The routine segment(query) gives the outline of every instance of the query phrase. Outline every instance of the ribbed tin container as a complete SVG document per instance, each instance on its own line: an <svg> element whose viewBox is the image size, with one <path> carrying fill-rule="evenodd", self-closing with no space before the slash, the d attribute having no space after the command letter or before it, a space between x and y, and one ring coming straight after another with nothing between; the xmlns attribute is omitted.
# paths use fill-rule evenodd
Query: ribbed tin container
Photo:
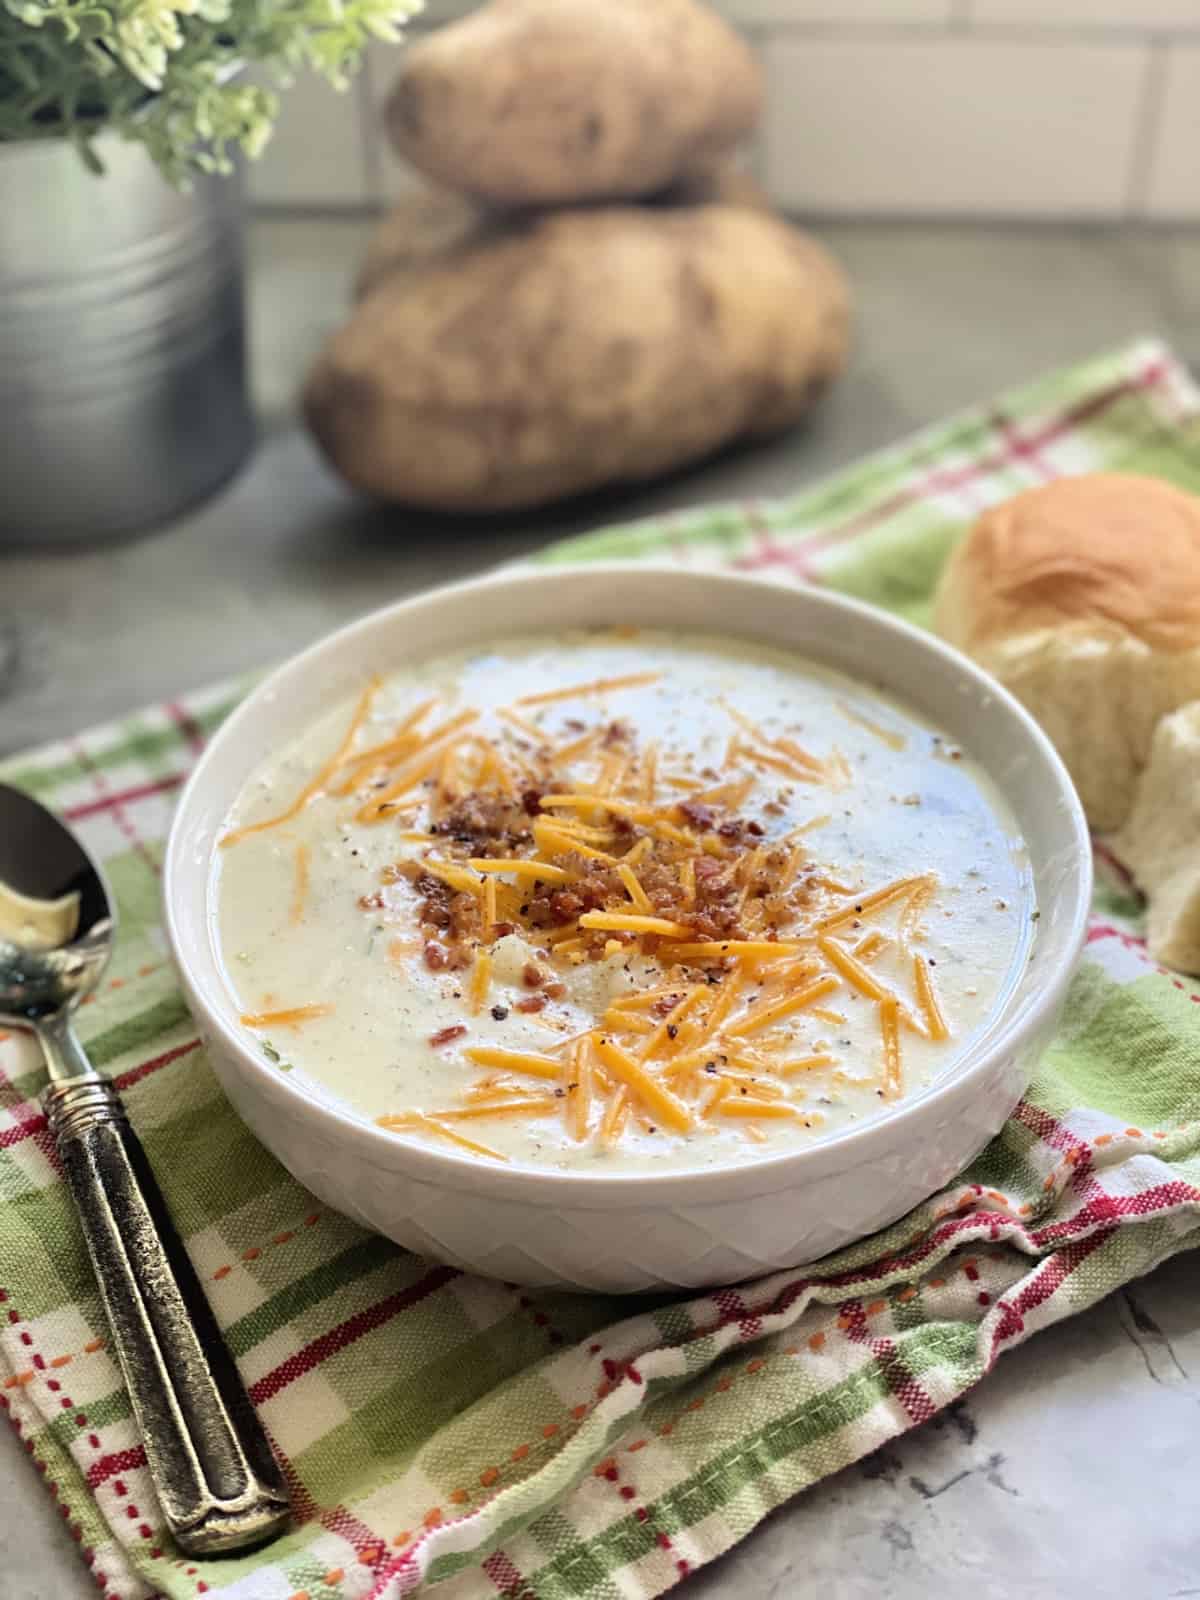
<svg viewBox="0 0 1200 1600"><path fill-rule="evenodd" d="M106 171L94 176L64 140L0 143L0 545L102 541L150 530L218 488L243 461L254 439L245 375L240 185L234 180L203 178L186 194L164 181L140 145L104 135L96 145Z"/></svg>

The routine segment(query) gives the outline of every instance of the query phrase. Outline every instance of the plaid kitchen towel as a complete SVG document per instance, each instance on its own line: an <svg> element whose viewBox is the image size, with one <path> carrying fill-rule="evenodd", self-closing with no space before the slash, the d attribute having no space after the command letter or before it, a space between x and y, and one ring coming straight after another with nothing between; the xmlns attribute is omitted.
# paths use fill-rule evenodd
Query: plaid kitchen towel
<svg viewBox="0 0 1200 1600"><path fill-rule="evenodd" d="M105 1595L254 1600L383 1600L431 1587L446 1600L649 1600L722 1552L789 1496L935 1414L978 1380L1005 1350L1200 1239L1200 993L1147 958L1120 865L1103 862L1088 950L1058 1036L1009 1124L961 1180L886 1232L814 1267L711 1294L626 1302L514 1289L419 1260L313 1202L251 1137L218 1091L169 966L159 918L159 868L175 790L234 697L224 691L156 708L7 765L5 776L61 809L105 862L123 914L117 962L81 1022L94 1062L116 1079L290 1480L298 1513L294 1532L266 1550L240 1559L188 1562L166 1540L130 1411L36 1096L40 1076L27 1038L0 1042L0 1398ZM1107 467L1159 474L1200 492L1200 395L1164 349L1142 343L1002 397L787 501L707 509L595 534L548 551L543 561L672 556L824 583L924 622L941 559L980 508L1058 474Z"/></svg>

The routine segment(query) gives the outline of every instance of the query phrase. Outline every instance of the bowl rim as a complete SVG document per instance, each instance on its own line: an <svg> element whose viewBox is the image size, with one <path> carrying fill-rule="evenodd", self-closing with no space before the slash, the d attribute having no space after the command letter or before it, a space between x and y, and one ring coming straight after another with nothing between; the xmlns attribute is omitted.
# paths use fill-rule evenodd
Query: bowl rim
<svg viewBox="0 0 1200 1600"><path fill-rule="evenodd" d="M724 1191L773 1190L858 1167L893 1150L935 1106L970 1097L971 1088L1001 1056L1010 1057L1041 1033L1058 1012L1084 946L1091 903L1093 866L1088 825L1067 769L1046 734L1014 696L975 663L936 636L866 602L811 584L794 586L807 604L849 617L926 653L935 665L1003 707L1055 786L1045 803L1062 807L1074 838L1069 881L1063 892L1073 894L1069 920L1042 988L1013 1017L998 1007L967 1059L939 1075L920 1093L861 1123L851 1124L811 1144L738 1163L655 1171L596 1172L484 1161L380 1127L348 1105L319 1097L260 1057L235 1024L232 998L218 990L219 1002L189 966L181 926L179 886L187 880L200 889L210 944L209 904L211 856L200 866L186 848L185 825L226 745L296 678L306 676L321 659L336 655L359 636L426 607L471 599L505 587L551 587L560 581L635 575L684 582L695 579L774 597L787 587L775 580L719 569L690 569L665 561L610 560L502 569L429 589L367 613L320 637L258 680L209 741L179 794L165 850L162 881L165 927L178 973L197 1023L219 1036L224 1052L280 1110L319 1124L332 1123L368 1165L405 1174L438 1187L517 1199L536 1184L558 1191L554 1198L592 1205L679 1201L691 1190L699 1202L726 1199ZM816 641L796 651L821 664ZM747 636L733 627L730 638Z"/></svg>

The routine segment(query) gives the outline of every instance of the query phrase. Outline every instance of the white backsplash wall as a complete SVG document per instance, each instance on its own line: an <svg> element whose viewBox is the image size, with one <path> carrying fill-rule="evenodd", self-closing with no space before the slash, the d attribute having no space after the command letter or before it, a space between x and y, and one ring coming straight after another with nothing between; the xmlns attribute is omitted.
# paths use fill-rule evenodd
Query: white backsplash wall
<svg viewBox="0 0 1200 1600"><path fill-rule="evenodd" d="M765 64L768 93L765 121L749 160L779 206L797 213L836 215L1072 219L1200 220L1200 0L716 0L716 7L747 34ZM276 137L250 175L251 197L263 209L365 209L385 207L416 180L390 153L379 115L403 52L376 44L350 92L340 95L308 76L287 91ZM472 0L431 0L412 36L472 9Z"/></svg>

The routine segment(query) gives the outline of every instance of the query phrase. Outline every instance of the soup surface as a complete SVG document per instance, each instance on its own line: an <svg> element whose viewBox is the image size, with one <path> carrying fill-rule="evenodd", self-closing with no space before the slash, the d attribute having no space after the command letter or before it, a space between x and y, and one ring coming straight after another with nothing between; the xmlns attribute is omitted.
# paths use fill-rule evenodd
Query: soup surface
<svg viewBox="0 0 1200 1600"><path fill-rule="evenodd" d="M1022 845L999 798L968 756L892 698L788 653L705 635L607 630L512 638L420 663L373 683L264 762L239 796L215 856L211 900L214 933L243 1024L271 1063L397 1134L499 1160L595 1172L695 1168L746 1161L812 1142L922 1089L988 1020L1026 957L1036 912Z"/></svg>

